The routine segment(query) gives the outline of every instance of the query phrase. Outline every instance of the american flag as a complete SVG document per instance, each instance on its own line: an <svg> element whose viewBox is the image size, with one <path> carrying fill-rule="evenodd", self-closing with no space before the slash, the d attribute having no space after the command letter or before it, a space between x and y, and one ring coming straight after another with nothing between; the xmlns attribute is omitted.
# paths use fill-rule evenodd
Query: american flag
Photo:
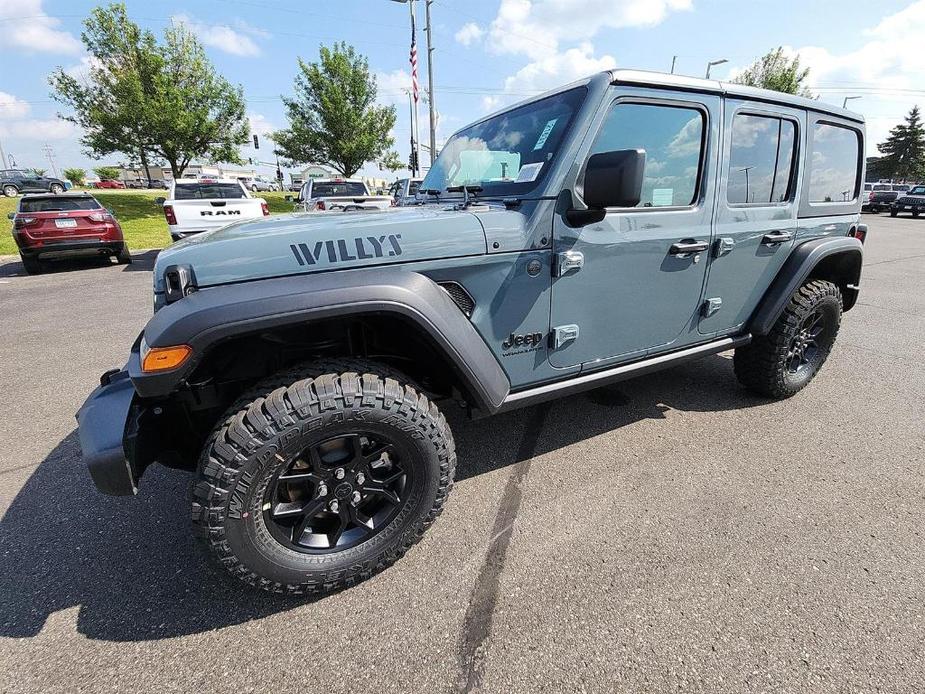
<svg viewBox="0 0 925 694"><path fill-rule="evenodd" d="M412 27L411 40L410 57L412 84L413 96L414 102L417 103L419 99L419 90L417 66L416 30L413 15L412 18Z"/></svg>

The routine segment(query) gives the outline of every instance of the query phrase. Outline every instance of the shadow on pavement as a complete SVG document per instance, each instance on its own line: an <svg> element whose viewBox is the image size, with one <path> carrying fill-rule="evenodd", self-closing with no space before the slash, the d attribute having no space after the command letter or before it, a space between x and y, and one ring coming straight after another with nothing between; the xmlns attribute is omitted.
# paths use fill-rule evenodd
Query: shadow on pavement
<svg viewBox="0 0 925 694"><path fill-rule="evenodd" d="M41 275L50 275L88 270L90 269L110 267L116 264L114 259L107 257L91 257L45 261L43 265ZM125 272L140 271L151 271L159 251L157 249L132 253L133 264L121 266ZM0 263L0 278L29 276L25 271L21 262L18 260L11 262Z"/></svg>
<svg viewBox="0 0 925 694"><path fill-rule="evenodd" d="M137 498L104 497L96 491L81 460L76 432L70 434L55 447L23 486L0 523L3 570L0 576L0 636L35 637L53 612L79 605L77 630L91 639L138 641L167 638L239 624L303 605L306 601L273 596L242 586L208 561L190 534L187 491L190 475L156 466L146 472ZM536 408L512 412L492 419L470 422L451 412L459 459L456 479L462 480L519 462L519 457L533 457L648 418L662 419L669 408L684 411L719 411L763 404L736 386L729 359L717 356L668 371L555 402L531 445L516 444ZM497 432L511 432L509 440Z"/></svg>

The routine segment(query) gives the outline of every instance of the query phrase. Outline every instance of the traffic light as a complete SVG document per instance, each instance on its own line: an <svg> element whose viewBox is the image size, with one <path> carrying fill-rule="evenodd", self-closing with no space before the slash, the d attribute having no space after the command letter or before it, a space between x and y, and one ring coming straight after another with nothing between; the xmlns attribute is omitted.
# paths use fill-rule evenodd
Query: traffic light
<svg viewBox="0 0 925 694"><path fill-rule="evenodd" d="M253 134L253 141L254 149L259 149L259 145L258 136L255 132L255 134Z"/></svg>
<svg viewBox="0 0 925 694"><path fill-rule="evenodd" d="M413 171L417 171L419 167L418 166L418 153L416 149L412 149L409 158L409 169Z"/></svg>

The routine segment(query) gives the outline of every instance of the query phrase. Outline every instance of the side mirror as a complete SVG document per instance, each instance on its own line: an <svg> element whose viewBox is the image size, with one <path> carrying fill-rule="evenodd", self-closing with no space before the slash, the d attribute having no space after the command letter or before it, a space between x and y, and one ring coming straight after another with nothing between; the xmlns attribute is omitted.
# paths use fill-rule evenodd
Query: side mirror
<svg viewBox="0 0 925 694"><path fill-rule="evenodd" d="M633 150L621 150L595 154L589 158L586 168L584 182L584 200L589 209L600 210L610 207L635 207L640 202L646 159L646 150L637 149Z"/></svg>
<svg viewBox="0 0 925 694"><path fill-rule="evenodd" d="M8 219L10 220L14 220L15 218L15 212L9 212L7 216Z"/></svg>
<svg viewBox="0 0 925 694"><path fill-rule="evenodd" d="M290 203L293 202L293 196L291 195L286 195L285 197L285 201Z"/></svg>
<svg viewBox="0 0 925 694"><path fill-rule="evenodd" d="M158 205L163 205L166 201L165 197L159 196L154 199L154 202Z"/></svg>

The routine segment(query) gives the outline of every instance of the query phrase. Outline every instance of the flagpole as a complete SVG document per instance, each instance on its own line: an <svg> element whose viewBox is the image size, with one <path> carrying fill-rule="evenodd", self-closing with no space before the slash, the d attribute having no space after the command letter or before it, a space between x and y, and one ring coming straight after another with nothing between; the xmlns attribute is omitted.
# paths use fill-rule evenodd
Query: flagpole
<svg viewBox="0 0 925 694"><path fill-rule="evenodd" d="M420 141L419 128L419 104L416 74L416 60L413 69L415 73L413 78L414 82L413 89L414 116L413 120L414 144L414 149L416 153L415 160L417 163L416 175L420 172L420 158L419 145ZM412 39L412 45L416 48L417 43L416 38L416 23L415 0L408 1L411 17Z"/></svg>

